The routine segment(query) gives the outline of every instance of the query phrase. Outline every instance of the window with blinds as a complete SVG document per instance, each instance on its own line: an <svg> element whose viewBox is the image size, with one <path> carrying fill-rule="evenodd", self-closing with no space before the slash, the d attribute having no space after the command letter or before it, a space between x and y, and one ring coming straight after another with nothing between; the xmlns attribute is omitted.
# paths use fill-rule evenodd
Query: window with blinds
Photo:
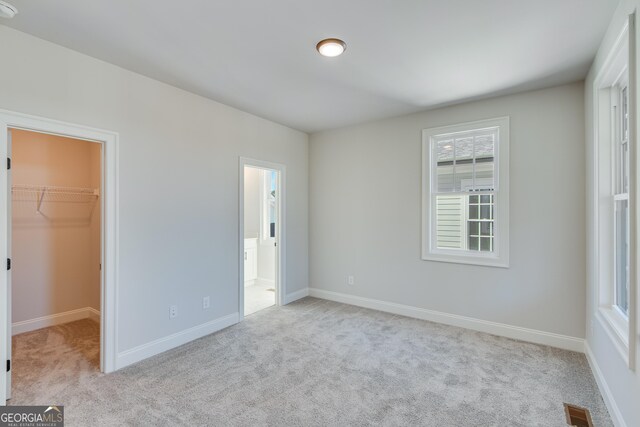
<svg viewBox="0 0 640 427"><path fill-rule="evenodd" d="M425 229L429 234L423 237L423 259L433 259L432 255L449 262L457 257L465 257L467 261L475 257L484 258L483 264L505 264L506 255L497 253L500 246L498 239L503 226L500 215L501 210L506 216L509 204L503 203L502 208L497 205L504 196L500 191L501 180L508 176L501 170L508 161L508 154L504 163L500 151L508 153L507 148L500 145L508 143L508 117L423 131L423 145L425 186L423 193Z"/></svg>

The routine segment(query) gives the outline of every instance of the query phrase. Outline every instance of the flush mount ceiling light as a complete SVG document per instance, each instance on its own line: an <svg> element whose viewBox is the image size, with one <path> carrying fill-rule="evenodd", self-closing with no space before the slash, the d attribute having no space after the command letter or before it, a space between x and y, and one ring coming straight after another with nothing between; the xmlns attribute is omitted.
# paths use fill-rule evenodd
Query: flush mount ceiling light
<svg viewBox="0 0 640 427"><path fill-rule="evenodd" d="M5 18L11 19L12 18L18 13L18 11L16 7L4 1L0 0L0 17Z"/></svg>
<svg viewBox="0 0 640 427"><path fill-rule="evenodd" d="M340 39L334 38L329 38L320 41L316 46L317 51L322 55L328 57L335 57L341 55L346 49L346 43Z"/></svg>

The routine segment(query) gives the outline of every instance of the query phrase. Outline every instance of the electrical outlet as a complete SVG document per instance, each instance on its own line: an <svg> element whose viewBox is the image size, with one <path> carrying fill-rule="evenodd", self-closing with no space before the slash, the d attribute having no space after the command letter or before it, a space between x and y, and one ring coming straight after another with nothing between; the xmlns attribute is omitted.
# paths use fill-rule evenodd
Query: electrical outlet
<svg viewBox="0 0 640 427"><path fill-rule="evenodd" d="M202 307L204 309L209 309L210 307L210 298L209 296L205 296L204 298L203 296Z"/></svg>
<svg viewBox="0 0 640 427"><path fill-rule="evenodd" d="M170 308L170 319L176 318L178 315L178 309L177 305L171 305Z"/></svg>
<svg viewBox="0 0 640 427"><path fill-rule="evenodd" d="M353 285L355 284L355 280L354 276L350 275L348 276L347 277L347 284L349 285Z"/></svg>

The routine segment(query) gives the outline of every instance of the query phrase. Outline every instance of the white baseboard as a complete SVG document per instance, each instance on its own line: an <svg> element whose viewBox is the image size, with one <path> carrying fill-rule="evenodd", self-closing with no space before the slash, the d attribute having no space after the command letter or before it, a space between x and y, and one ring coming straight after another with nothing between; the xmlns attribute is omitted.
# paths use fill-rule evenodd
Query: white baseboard
<svg viewBox="0 0 640 427"><path fill-rule="evenodd" d="M91 307L88 308L89 314L88 318L98 323L100 323L101 319L101 312Z"/></svg>
<svg viewBox="0 0 640 427"><path fill-rule="evenodd" d="M309 288L304 288L304 289L290 293L285 296L285 300L284 303L285 305L302 298L309 296Z"/></svg>
<svg viewBox="0 0 640 427"><path fill-rule="evenodd" d="M599 367L587 341L585 339L584 350L588 362L594 375L597 384L613 423L617 427L625 427L627 426L609 388L607 383Z"/></svg>
<svg viewBox="0 0 640 427"><path fill-rule="evenodd" d="M400 304L356 296L313 288L309 288L309 295L315 297L396 314L464 328L510 338L559 348L579 352L584 352L584 339L531 329L488 321Z"/></svg>
<svg viewBox="0 0 640 427"><path fill-rule="evenodd" d="M213 333L235 324L239 322L239 313L234 313L194 327L173 334L119 353L118 352L116 363L116 370L182 345L194 340Z"/></svg>
<svg viewBox="0 0 640 427"><path fill-rule="evenodd" d="M90 307L86 307L60 313L12 323L12 335L28 332L43 328L57 325L88 318L100 321L100 312Z"/></svg>

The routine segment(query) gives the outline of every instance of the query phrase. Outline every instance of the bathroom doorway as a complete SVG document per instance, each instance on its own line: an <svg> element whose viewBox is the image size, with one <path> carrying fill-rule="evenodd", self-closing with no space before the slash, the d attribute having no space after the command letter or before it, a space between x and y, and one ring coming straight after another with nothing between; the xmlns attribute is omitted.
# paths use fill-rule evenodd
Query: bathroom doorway
<svg viewBox="0 0 640 427"><path fill-rule="evenodd" d="M247 164L242 164L242 216L241 227L242 231L241 288L241 313L246 316L280 303L281 291L281 273L280 262L281 256L282 216L282 186L283 167L279 165L273 165L247 160Z"/></svg>

